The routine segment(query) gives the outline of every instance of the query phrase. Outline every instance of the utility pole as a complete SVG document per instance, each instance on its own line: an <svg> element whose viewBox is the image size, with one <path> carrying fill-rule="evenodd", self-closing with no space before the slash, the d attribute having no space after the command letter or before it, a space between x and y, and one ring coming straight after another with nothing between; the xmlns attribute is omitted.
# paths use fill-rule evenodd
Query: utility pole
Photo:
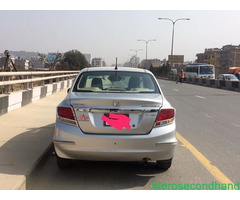
<svg viewBox="0 0 240 200"><path fill-rule="evenodd" d="M142 51L144 49L140 49L134 50L136 49L130 49L130 51L135 51L136 55L135 53L136 58L135 61L136 67L137 65L137 53L138 51Z"/></svg>
<svg viewBox="0 0 240 200"><path fill-rule="evenodd" d="M147 40L149 41L143 40L136 40L139 41L144 41L146 44L146 70L148 67L148 63L147 54L148 46L148 42L152 41L156 41L156 39L151 39L153 40Z"/></svg>

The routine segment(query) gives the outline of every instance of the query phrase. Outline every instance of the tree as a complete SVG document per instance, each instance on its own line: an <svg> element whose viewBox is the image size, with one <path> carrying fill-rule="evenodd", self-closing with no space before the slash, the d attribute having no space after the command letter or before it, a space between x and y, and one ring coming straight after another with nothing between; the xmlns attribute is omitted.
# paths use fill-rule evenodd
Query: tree
<svg viewBox="0 0 240 200"><path fill-rule="evenodd" d="M76 50L72 50L65 53L61 63L62 67L60 67L64 70L80 70L86 67L88 67L88 62L85 57L86 56L82 55L80 51Z"/></svg>

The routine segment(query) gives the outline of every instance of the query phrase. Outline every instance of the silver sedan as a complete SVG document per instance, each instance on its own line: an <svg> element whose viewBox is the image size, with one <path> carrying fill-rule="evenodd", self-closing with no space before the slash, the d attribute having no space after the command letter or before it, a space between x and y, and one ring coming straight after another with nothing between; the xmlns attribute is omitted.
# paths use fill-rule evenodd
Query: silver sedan
<svg viewBox="0 0 240 200"><path fill-rule="evenodd" d="M128 68L93 67L83 69L76 78L66 97L57 107L57 116L54 136L53 141L57 159L57 163L60 168L65 168L70 166L72 160L116 161L140 161L147 162L151 160L156 161L158 168L167 170L171 165L175 147L177 143L176 135L175 110L165 98L157 81L153 74L149 71L144 69Z"/></svg>

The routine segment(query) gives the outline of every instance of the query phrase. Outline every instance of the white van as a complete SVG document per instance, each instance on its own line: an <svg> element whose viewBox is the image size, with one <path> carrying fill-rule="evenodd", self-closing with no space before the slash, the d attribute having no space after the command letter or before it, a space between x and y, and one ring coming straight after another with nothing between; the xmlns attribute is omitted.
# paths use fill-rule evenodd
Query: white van
<svg viewBox="0 0 240 200"><path fill-rule="evenodd" d="M170 74L171 75L176 76L178 74L177 69L171 69Z"/></svg>

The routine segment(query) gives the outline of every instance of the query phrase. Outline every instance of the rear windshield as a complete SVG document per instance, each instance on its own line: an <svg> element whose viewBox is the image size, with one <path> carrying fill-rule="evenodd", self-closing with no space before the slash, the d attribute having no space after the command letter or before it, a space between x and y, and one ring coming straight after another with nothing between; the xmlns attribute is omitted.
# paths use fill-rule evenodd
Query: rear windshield
<svg viewBox="0 0 240 200"><path fill-rule="evenodd" d="M73 92L94 92L105 93L103 92L110 93L118 92L139 93L159 93L159 90L155 80L151 74L144 73L140 72L133 72L113 71L94 71L90 72L85 72L80 75L77 79L73 89Z"/></svg>

